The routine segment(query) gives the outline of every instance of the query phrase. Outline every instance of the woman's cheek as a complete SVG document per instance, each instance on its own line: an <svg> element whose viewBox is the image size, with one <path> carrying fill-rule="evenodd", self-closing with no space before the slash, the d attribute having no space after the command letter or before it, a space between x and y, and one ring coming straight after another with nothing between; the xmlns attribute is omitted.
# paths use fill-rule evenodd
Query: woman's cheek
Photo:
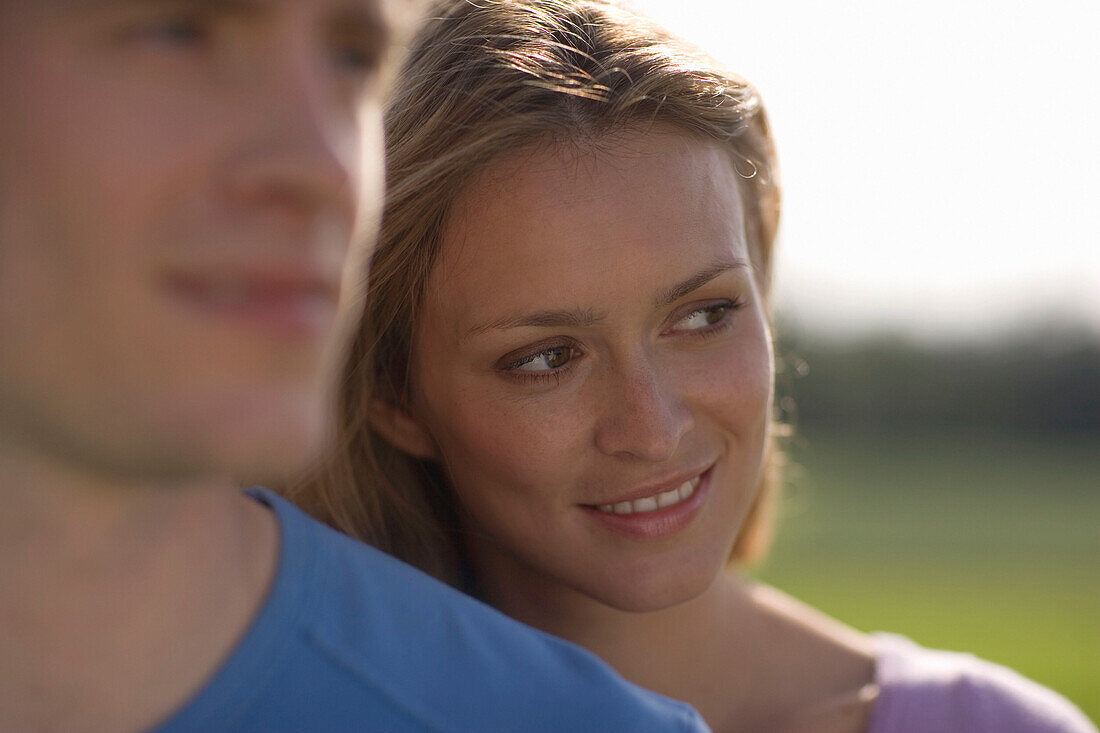
<svg viewBox="0 0 1100 733"><path fill-rule="evenodd" d="M714 413L719 423L728 423L732 417L738 422L749 420L769 410L772 391L772 366L770 350L765 341L756 341L750 344L733 343L724 348L708 351L705 358L684 358L679 366L677 379L684 393L692 403L708 412Z"/></svg>
<svg viewBox="0 0 1100 733"><path fill-rule="evenodd" d="M488 479L518 488L531 483L534 476L550 477L561 472L563 468L575 464L579 457L576 410L570 399L550 389L535 395L468 393L473 399L466 400L450 417L458 417L447 431L449 439L439 439L445 461L454 468L463 466Z"/></svg>

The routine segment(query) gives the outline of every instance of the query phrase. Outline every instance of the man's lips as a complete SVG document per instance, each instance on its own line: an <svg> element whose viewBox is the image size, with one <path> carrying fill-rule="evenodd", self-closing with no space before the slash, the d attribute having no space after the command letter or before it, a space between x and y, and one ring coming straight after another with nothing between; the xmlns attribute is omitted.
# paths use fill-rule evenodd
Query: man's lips
<svg viewBox="0 0 1100 733"><path fill-rule="evenodd" d="M282 263L275 265L225 266L171 271L164 278L166 290L174 297L211 315L241 321L266 331L289 335L316 334L329 328L338 303L339 289L339 275L330 276L311 269L306 265Z"/></svg>

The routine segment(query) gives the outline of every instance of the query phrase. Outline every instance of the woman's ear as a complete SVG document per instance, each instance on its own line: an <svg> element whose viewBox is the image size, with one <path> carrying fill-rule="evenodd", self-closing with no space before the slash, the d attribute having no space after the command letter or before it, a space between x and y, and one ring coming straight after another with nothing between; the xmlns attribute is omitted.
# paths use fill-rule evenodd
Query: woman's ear
<svg viewBox="0 0 1100 733"><path fill-rule="evenodd" d="M369 402L368 420L372 428L384 439L398 449L416 458L427 460L438 458L436 445L425 425L405 410L379 398L371 398Z"/></svg>

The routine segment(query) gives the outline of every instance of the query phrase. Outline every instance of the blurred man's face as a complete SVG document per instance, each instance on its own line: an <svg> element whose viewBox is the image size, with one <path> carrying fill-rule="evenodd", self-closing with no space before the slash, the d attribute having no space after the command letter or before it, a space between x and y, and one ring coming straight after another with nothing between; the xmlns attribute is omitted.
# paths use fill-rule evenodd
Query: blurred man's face
<svg viewBox="0 0 1100 733"><path fill-rule="evenodd" d="M356 295L339 286L354 228L373 236L381 194L380 67L389 48L380 0L0 0L0 380L0 450L33 452L111 474L158 478L213 472L281 471L295 467L317 443L327 416L327 380L343 344L339 327Z"/></svg>

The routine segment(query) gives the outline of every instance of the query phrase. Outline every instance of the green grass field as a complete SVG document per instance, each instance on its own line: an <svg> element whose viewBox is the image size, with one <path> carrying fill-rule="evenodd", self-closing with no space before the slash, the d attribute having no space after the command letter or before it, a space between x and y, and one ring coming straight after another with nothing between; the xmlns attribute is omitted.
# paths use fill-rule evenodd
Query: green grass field
<svg viewBox="0 0 1100 733"><path fill-rule="evenodd" d="M1100 720L1100 446L1095 438L1033 439L973 433L893 436L818 432L794 438L789 451L794 464L771 557L752 574L864 631L885 630L901 633L926 646L967 651L1015 669L1067 696L1094 720Z"/></svg>

